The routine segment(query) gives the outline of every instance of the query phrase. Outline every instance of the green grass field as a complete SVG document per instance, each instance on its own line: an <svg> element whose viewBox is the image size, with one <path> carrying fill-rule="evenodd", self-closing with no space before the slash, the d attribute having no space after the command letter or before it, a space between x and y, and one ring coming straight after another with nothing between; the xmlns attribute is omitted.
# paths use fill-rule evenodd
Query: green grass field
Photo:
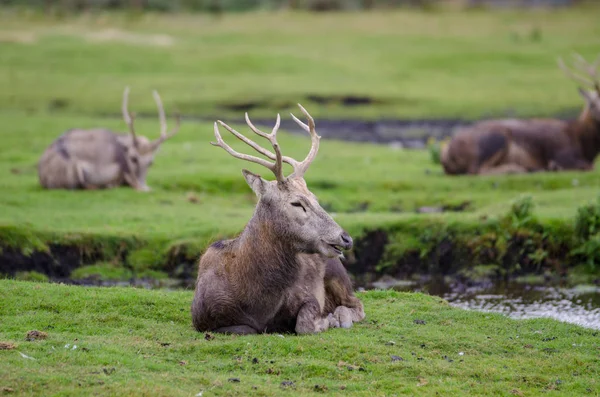
<svg viewBox="0 0 600 397"><path fill-rule="evenodd" d="M240 116L240 112L228 110L229 105L257 104L254 114L273 117L276 109L289 110L298 102L310 105L306 98L310 95L338 98L349 95L368 97L377 102L368 106L344 107L334 100L330 105L311 106L314 116L327 118L434 117L476 118L483 115L513 113L531 115L545 115L582 106L575 84L564 77L556 64L556 56L568 56L575 50L587 57L595 57L600 50L600 26L597 22L597 7L557 11L440 12L385 11L314 14L286 12L227 14L219 18L199 15L111 14L100 13L62 19L47 19L35 13L6 9L0 16L0 107L5 110L56 111L93 115L117 114L124 85L132 86L131 104L138 112L155 113L150 91L153 87L159 90L168 109L176 108L186 114L223 117L227 115Z"/></svg>
<svg viewBox="0 0 600 397"><path fill-rule="evenodd" d="M162 278L167 251L186 250L187 258L196 258L210 241L238 233L250 217L256 200L240 174L244 167L269 177L260 167L238 161L208 143L213 140L211 120L243 117L243 111L231 107L252 107L250 117L287 118L300 101L317 120L340 118L448 117L471 118L501 114L542 115L577 111L582 105L574 85L556 68L555 57L577 51L590 58L600 50L598 8L548 12L452 12L380 11L365 13L252 13L221 16L105 13L49 20L32 11L1 9L0 25L0 249L15 248L25 255L48 249L50 244L75 244L82 254L96 249L103 253L98 264L75 270L74 278L102 272L107 278L128 279L132 270ZM185 396L236 395L540 395L599 394L598 332L550 320L512 321L499 315L455 310L440 299L419 294L372 291L358 294L364 302L367 319L350 330L333 330L317 336L208 337L192 330L189 312L192 292L125 288L87 288L0 279L0 346L15 348L0 351L0 395L120 395ZM445 177L426 151L400 150L385 146L322 140L319 155L306 176L307 184L334 217L358 241L369 229L386 229L394 239L384 259L392 263L410 244L421 244L448 224L472 227L504 216L518 197L532 195L537 222L550 228L535 232L547 251L566 249L578 207L597 199L600 172L484 177ZM65 130L75 127L125 128L117 116L124 85L131 86L130 108L143 115L156 115L150 90L159 89L169 115L177 109L185 115L180 133L162 147L148 176L151 193L141 193L125 188L102 191L44 191L37 182L36 163L45 148ZM309 138L281 132L280 142L285 155L303 158L309 147ZM458 204L470 201L466 213L416 214L418 207ZM157 119L139 118L137 132L155 138L159 131ZM340 98L351 95L371 98L373 102L363 106L341 106ZM49 333L46 340L25 341L26 332L35 329ZM128 249L127 268L118 259L124 244ZM332 99L327 106L308 99L314 95ZM246 149L223 132L235 149ZM561 236L547 236L548 230L563 230Z"/></svg>
<svg viewBox="0 0 600 397"><path fill-rule="evenodd" d="M103 127L124 130L124 122L105 115L118 115L123 86L131 85L130 110L154 116L151 88L160 90L168 114L177 109L188 115L216 118L241 118L244 112L226 107L258 102L250 117L287 118L290 110L299 115L295 102L303 103L318 121L325 118L430 117L475 117L513 110L520 114L546 115L582 106L574 85L556 68L555 57L577 51L590 58L600 49L600 29L592 9L526 12L427 12L405 11L311 15L303 13L253 13L212 17L201 15L140 15L99 13L61 19L43 18L38 13L4 9L0 17L0 135L4 144L0 147L0 225L3 245L15 245L27 252L48 242L90 238L102 241L134 240L152 250L138 260L160 262L165 249L185 241L193 245L192 256L199 254L209 241L239 232L251 215L255 199L239 172L244 166L267 175L258 167L235 160L211 145L213 125L186 117L180 133L162 147L148 178L153 191L145 195L126 188L104 191L44 191L38 185L35 164L43 151L61 132L74 127ZM357 238L368 228L420 224L425 220L477 224L482 216L492 217L506 213L512 201L524 194L532 194L539 219L572 223L577 207L596 199L599 172L493 177L445 177L426 151L397 150L386 146L323 141L318 157L305 179L336 220ZM310 94L340 98L346 95L367 96L379 101L365 106L320 105L307 99ZM285 154L303 158L309 147L308 137L287 135L283 130L281 140ZM472 202L466 214L416 215L417 207L458 204ZM138 119L138 132L154 138L158 133L157 119Z"/></svg>
<svg viewBox="0 0 600 397"><path fill-rule="evenodd" d="M600 337L597 331L549 320L515 321L496 314L471 312L453 308L440 299L420 294L373 291L357 295L364 301L367 318L349 330L333 329L316 336L268 335L243 337L214 335L212 339L192 329L189 311L191 291L152 291L130 288L85 288L44 283L0 281L1 318L0 341L15 346L10 350L0 350L0 391L21 396L48 395L191 396L240 395L278 396L283 395L359 395L369 396L420 395L559 395L594 395L600 392L598 352ZM32 330L47 332L46 340L25 341L26 334Z"/></svg>

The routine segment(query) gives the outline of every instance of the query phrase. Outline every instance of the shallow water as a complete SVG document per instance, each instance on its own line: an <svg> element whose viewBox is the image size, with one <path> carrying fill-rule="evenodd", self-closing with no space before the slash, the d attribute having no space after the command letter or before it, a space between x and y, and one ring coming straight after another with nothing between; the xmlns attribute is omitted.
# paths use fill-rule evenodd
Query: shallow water
<svg viewBox="0 0 600 397"><path fill-rule="evenodd" d="M425 292L445 299L453 306L465 309L482 311L503 313L509 317L518 319L546 317L595 329L600 329L600 285L590 285L568 286L533 284L514 282L492 284L484 283L474 286L468 286L461 284L444 283L443 281L430 281L422 284L405 282L391 286L387 286L396 290Z"/></svg>

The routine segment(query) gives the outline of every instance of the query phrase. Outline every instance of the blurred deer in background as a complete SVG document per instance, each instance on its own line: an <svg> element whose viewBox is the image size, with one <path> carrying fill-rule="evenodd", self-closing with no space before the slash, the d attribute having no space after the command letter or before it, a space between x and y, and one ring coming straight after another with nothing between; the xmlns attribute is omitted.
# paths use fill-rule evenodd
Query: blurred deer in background
<svg viewBox="0 0 600 397"><path fill-rule="evenodd" d="M579 92L586 102L583 110L577 119L566 121L555 119L510 119L481 121L458 131L441 152L441 162L446 174L499 174L532 172L539 171L584 170L588 171L594 169L594 161L600 150L600 83L598 75L598 67L600 63L600 57L591 65L581 55L575 54L573 70L569 69L562 59L558 60L559 67L572 79L582 84L586 89L579 87Z"/></svg>
<svg viewBox="0 0 600 397"><path fill-rule="evenodd" d="M212 144L222 148L233 157L262 165L275 174L276 181L269 181L245 169L241 170L248 184L259 199L252 217L238 237L213 243L200 258L194 298L191 308L193 324L198 331L211 331L224 333L247 334L271 332L317 333L332 327L350 328L353 322L361 321L364 317L363 305L354 295L351 281L339 258L343 249L351 249L353 240L319 204L315 195L307 187L303 176L318 153L320 136L316 134L314 121L307 111L299 104L301 110L308 120L308 126L292 115L295 122L311 135L311 148L305 159L300 162L282 154L276 136L280 123L279 114L275 126L270 134L258 130L251 122L246 112L246 122L253 132L269 141L275 153L267 150L220 121L217 122L239 139L270 160L238 153L224 142L215 123L214 131L217 142ZM283 174L283 162L293 166L293 173L285 178Z"/></svg>
<svg viewBox="0 0 600 397"><path fill-rule="evenodd" d="M176 128L168 133L164 109L159 94L154 90L153 95L158 108L160 124L160 137L153 141L136 133L134 127L134 117L128 110L129 87L126 87L123 96L122 113L129 130L129 134L120 134L104 129L73 129L66 132L57 139L46 149L38 163L38 173L40 184L46 189L92 189L111 188L123 185L128 185L140 191L149 191L150 189L146 183L146 177L155 155L162 143L177 133L180 126L180 116L176 117Z"/></svg>

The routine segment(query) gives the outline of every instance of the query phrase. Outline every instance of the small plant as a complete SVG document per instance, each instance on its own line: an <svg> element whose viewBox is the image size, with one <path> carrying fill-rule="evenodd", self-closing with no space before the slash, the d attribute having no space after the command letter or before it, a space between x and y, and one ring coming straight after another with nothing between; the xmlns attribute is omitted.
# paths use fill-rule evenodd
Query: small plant
<svg viewBox="0 0 600 397"><path fill-rule="evenodd" d="M528 196L523 196L517 199L512 203L510 211L508 215L511 221L513 227L517 229L527 224L533 220L533 215L534 203L532 197L527 195Z"/></svg>
<svg viewBox="0 0 600 397"><path fill-rule="evenodd" d="M432 137L430 137L427 141L427 147L429 151L431 158L432 162L437 165L441 164L441 151L442 145L446 144L446 142L441 142Z"/></svg>
<svg viewBox="0 0 600 397"><path fill-rule="evenodd" d="M16 272L15 279L23 281L44 282L48 282L49 280L48 276L44 274L40 273L36 271L24 271L20 272Z"/></svg>
<svg viewBox="0 0 600 397"><path fill-rule="evenodd" d="M548 252L542 248L538 248L533 252L528 254L528 258L536 268L536 271L539 271L541 267L549 256Z"/></svg>
<svg viewBox="0 0 600 397"><path fill-rule="evenodd" d="M595 271L600 262L600 195L594 203L590 203L579 208L575 220L575 236L580 245L570 253L586 262L591 271Z"/></svg>
<svg viewBox="0 0 600 397"><path fill-rule="evenodd" d="M579 240L584 241L597 234L600 233L600 197L599 195L595 203L591 203L578 208L575 223L575 235Z"/></svg>

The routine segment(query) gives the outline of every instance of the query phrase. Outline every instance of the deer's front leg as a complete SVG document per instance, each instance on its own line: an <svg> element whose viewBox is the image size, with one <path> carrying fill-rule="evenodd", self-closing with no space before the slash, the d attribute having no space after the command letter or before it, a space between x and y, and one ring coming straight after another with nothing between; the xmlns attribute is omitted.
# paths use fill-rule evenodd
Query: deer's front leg
<svg viewBox="0 0 600 397"><path fill-rule="evenodd" d="M311 298L302 305L298 313L295 330L297 334L318 333L327 330L329 327L329 318L322 318L322 311L318 302L315 298Z"/></svg>

